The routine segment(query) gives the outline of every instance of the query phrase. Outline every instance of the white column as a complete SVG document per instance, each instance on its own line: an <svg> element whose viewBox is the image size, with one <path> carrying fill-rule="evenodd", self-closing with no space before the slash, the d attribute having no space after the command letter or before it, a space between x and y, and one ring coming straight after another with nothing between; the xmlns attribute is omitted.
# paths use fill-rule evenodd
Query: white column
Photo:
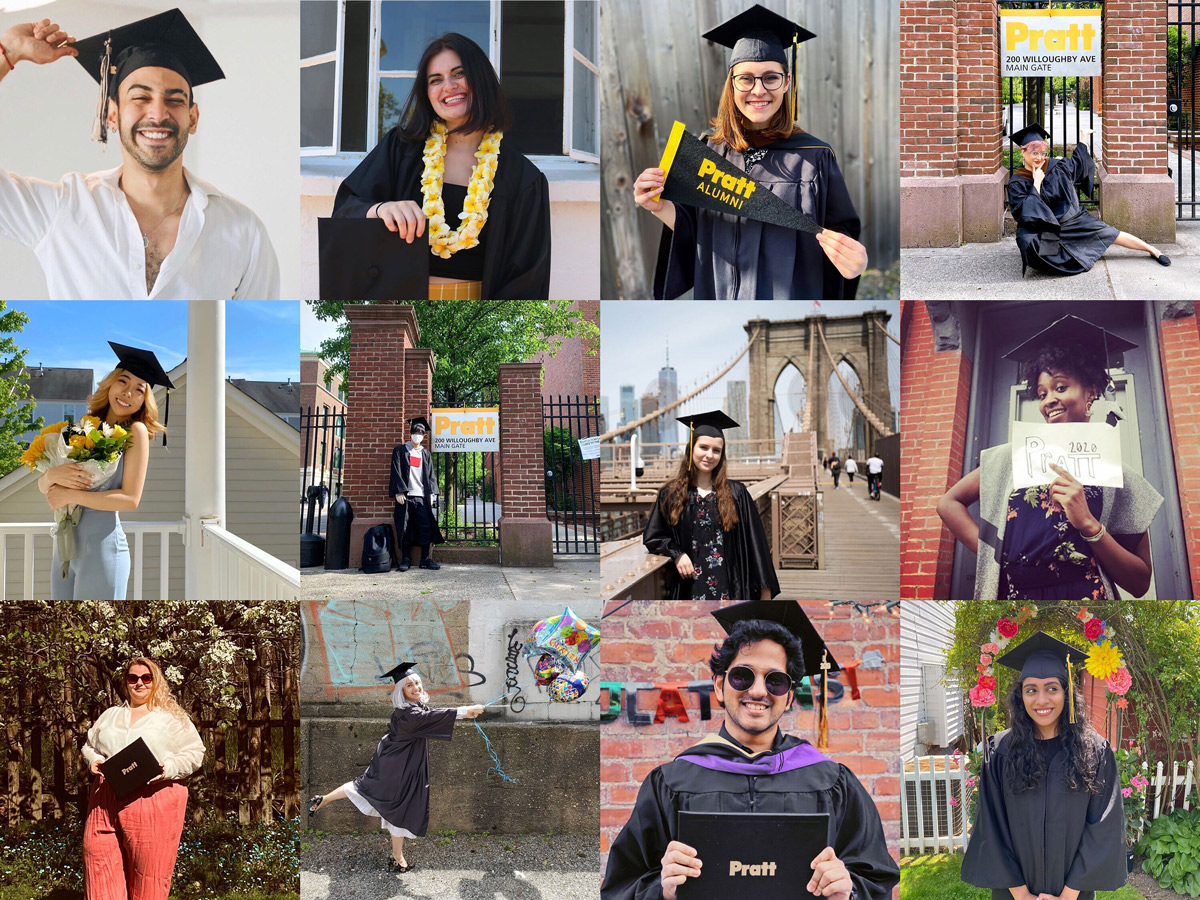
<svg viewBox="0 0 1200 900"><path fill-rule="evenodd" d="M185 501L186 545L185 596L187 600L215 600L209 560L212 548L202 547L202 522L206 520L224 525L225 519L225 301L188 301L188 341L186 396L186 430Z"/></svg>

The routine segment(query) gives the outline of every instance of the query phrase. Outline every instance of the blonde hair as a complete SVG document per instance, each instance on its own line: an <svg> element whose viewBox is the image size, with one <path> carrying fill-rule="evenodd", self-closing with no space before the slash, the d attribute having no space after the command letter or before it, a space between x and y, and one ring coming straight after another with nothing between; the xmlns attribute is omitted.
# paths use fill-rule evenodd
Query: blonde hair
<svg viewBox="0 0 1200 900"><path fill-rule="evenodd" d="M713 130L711 138L714 143L723 143L740 152L745 151L749 146L744 125L744 118L736 105L732 77L732 69L729 70L719 102L718 112L711 122ZM769 143L789 137L802 130L795 125L791 116L791 93L796 86L792 84L784 94L783 100L775 113L763 129L754 132L756 139L763 143Z"/></svg>
<svg viewBox="0 0 1200 900"><path fill-rule="evenodd" d="M150 696L147 702L148 709L162 709L181 719L190 720L187 714L173 697L168 684L161 670L154 661L145 657L135 657L125 665L119 684L119 692L126 701L130 700L127 679L132 668L137 664L149 669L153 677Z"/></svg>
<svg viewBox="0 0 1200 900"><path fill-rule="evenodd" d="M102 379L96 391L88 399L88 413L106 421L110 408L108 399L110 388L123 373L135 378L133 374L119 366ZM158 422L158 409L151 385L147 384L142 406L130 419L130 421L140 421L145 425L152 440L158 432L166 433L168 428Z"/></svg>

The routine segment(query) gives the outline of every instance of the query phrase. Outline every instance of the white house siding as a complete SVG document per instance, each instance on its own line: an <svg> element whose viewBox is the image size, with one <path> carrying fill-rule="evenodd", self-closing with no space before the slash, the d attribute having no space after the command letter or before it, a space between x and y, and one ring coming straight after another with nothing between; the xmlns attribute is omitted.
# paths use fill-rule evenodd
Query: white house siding
<svg viewBox="0 0 1200 900"><path fill-rule="evenodd" d="M917 739L917 723L926 717L922 673L922 665L945 665L946 654L953 643L955 601L915 601L909 600L902 605L901 624L901 724L900 743L902 759L911 759L921 749ZM944 689L948 710L950 741L963 731L963 713L961 692L952 684Z"/></svg>
<svg viewBox="0 0 1200 900"><path fill-rule="evenodd" d="M261 431L226 401L226 505L229 530L287 563L298 566L295 474L299 465L299 439L297 434L293 453ZM186 376L171 376L181 388L171 392L168 446L163 448L161 436L152 443L146 481L138 510L121 514L122 521L178 521L182 518L184 502L184 472L186 444ZM33 477L28 478L10 494L0 497L0 522L48 522L48 509ZM6 597L21 598L23 587L23 550L18 539L9 538L5 563ZM35 540L35 597L48 599L52 546L49 537ZM143 568L144 599L158 599L159 549L158 536L146 536L144 543L147 563ZM180 535L170 536L169 596L182 598L184 589L184 555ZM263 409L263 416L275 417ZM131 550L135 538L129 535ZM277 420L271 424L285 428ZM237 390L227 385L227 392Z"/></svg>

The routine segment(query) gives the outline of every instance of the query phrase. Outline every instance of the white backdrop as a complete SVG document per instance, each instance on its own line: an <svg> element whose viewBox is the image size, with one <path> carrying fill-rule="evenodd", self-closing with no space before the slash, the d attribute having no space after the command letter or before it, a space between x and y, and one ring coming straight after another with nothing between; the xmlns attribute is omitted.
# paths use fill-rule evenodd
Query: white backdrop
<svg viewBox="0 0 1200 900"><path fill-rule="evenodd" d="M227 78L195 90L201 120L184 153L184 165L199 177L251 208L265 224L280 262L282 300L299 297L299 171L297 152L299 128L299 7L296 0L249 2L229 0L174 0L107 2L96 0L59 0L26 11L0 14L0 33L15 24L49 17L78 39L178 6L214 54ZM44 67L21 62L0 84L0 168L23 175L58 181L66 171L90 172L114 168L121 163L119 141L112 135L107 150L89 139L98 88L75 59L68 58ZM45 280L33 252L12 242L0 239L0 298L27 300L47 299Z"/></svg>

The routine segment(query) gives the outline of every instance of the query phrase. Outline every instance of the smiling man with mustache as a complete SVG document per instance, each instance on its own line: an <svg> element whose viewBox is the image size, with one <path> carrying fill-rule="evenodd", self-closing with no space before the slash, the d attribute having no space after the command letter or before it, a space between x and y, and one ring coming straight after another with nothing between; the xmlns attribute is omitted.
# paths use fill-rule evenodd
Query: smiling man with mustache
<svg viewBox="0 0 1200 900"><path fill-rule="evenodd" d="M48 19L11 27L0 35L0 81L24 61L41 65L74 56L101 87L93 138L106 143L109 129L119 134L122 163L117 169L90 174L70 173L54 183L0 171L0 235L34 249L44 270L51 299L275 300L279 297L279 265L263 224L251 210L196 177L183 166L182 154L200 119L193 88L225 77L219 65L177 8L78 42Z"/></svg>

